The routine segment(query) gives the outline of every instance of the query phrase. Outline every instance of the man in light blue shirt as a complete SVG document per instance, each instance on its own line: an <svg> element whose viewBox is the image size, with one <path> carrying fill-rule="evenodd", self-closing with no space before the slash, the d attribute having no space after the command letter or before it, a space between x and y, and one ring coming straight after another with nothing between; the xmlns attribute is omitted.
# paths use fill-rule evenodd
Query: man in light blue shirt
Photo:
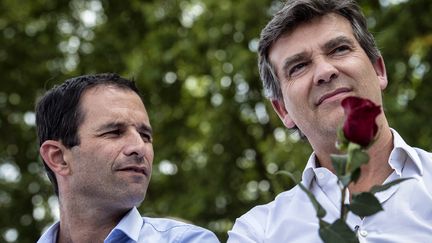
<svg viewBox="0 0 432 243"><path fill-rule="evenodd" d="M259 57L259 69L266 93L279 117L287 128L296 129L306 138L314 150L304 170L301 183L310 190L327 212L324 220L331 223L340 217L341 194L330 156L338 153L335 144L337 137L337 130L344 120L344 111L340 104L343 99L350 96L356 96L368 99L382 107L382 91L387 87L387 77L384 62L372 35L367 29L366 20L354 0L291 0L286 2L283 8L279 11L262 31L258 49ZM368 150L369 162L361 167L361 175L356 183L351 183L348 187L348 195L344 199L347 204L352 194L370 190L375 185L381 185L399 178L414 178L375 194L385 209L371 216L362 217L349 213L346 222L349 227L356 232L360 242L432 242L432 154L406 144L396 131L390 128L383 111L376 119L378 130L374 143ZM265 205L257 206L236 220L232 230L228 232L230 243L273 242L321 242L318 232L319 222L314 208L308 197L297 185L292 189L277 196L275 200Z"/></svg>
<svg viewBox="0 0 432 243"><path fill-rule="evenodd" d="M175 220L170 219L142 217L136 208L144 200L151 175L153 158L152 131L145 107L134 83L115 74L97 74L72 78L48 91L36 105L36 122L40 146L40 154L59 200L60 210L60 221L52 226L43 234L37 243L74 242L194 242L219 242L213 233L203 228Z"/></svg>

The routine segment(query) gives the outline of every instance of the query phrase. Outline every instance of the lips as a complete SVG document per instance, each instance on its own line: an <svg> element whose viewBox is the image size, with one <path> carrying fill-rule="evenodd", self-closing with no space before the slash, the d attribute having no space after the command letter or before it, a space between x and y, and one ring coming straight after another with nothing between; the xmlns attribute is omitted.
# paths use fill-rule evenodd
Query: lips
<svg viewBox="0 0 432 243"><path fill-rule="evenodd" d="M132 172L142 174L148 176L149 174L149 172L147 168L143 166L133 165L129 166L127 166L117 169L117 171Z"/></svg>
<svg viewBox="0 0 432 243"><path fill-rule="evenodd" d="M327 93L320 97L318 101L316 102L316 106L318 106L325 101L325 100L337 95L341 93L351 92L350 91L352 90L348 88L339 88L331 92Z"/></svg>

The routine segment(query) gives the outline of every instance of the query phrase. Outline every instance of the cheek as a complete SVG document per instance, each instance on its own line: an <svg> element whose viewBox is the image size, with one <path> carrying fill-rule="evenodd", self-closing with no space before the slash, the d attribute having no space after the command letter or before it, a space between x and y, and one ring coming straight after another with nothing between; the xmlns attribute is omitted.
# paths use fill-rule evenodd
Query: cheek
<svg viewBox="0 0 432 243"><path fill-rule="evenodd" d="M146 152L145 156L148 162L150 162L150 164L152 164L154 157L154 153L153 146L152 144L148 144L150 145L146 148Z"/></svg>
<svg viewBox="0 0 432 243"><path fill-rule="evenodd" d="M100 172L103 170L111 170L111 168L114 164L114 161L118 158L121 151L118 147L106 145L104 146L105 145L94 144L97 146L90 147L92 148L87 151L86 150L85 157L86 161L90 164L88 169L90 170L94 170L96 172Z"/></svg>
<svg viewBox="0 0 432 243"><path fill-rule="evenodd" d="M283 92L284 103L286 108L288 112L291 111L295 110L306 104L308 95L307 90L303 87L299 85L293 84L289 84L291 85L285 85L282 90Z"/></svg>

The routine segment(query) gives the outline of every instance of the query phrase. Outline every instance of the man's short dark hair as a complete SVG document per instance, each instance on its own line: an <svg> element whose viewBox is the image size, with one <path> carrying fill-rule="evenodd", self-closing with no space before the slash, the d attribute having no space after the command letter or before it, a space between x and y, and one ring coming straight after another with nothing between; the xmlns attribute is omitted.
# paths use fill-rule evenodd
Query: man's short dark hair
<svg viewBox="0 0 432 243"><path fill-rule="evenodd" d="M40 147L45 140L53 140L60 141L65 147L70 148L80 144L80 139L78 135L78 129L84 119L84 115L82 107L80 107L80 101L84 91L96 86L105 85L111 85L121 89L130 90L136 93L141 97L138 90L133 81L123 78L114 73L105 73L101 74L86 75L73 78L66 80L63 84L55 86L44 94L37 103L36 108L36 121L37 133ZM56 195L58 195L58 187L56 177L53 171L46 165L45 161L43 161L48 176L54 187Z"/></svg>

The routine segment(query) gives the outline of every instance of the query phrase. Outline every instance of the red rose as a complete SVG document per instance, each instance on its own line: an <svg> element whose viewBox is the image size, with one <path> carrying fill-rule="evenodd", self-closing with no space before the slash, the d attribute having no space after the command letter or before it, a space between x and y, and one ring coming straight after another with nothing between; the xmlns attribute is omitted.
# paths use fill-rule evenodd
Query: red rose
<svg viewBox="0 0 432 243"><path fill-rule="evenodd" d="M375 121L376 117L381 113L381 107L376 105L370 100L357 97L346 97L341 103L346 115L346 119L343 127L343 131L346 138L350 141L358 144L364 147L368 146L375 136L377 132L378 127Z"/></svg>

